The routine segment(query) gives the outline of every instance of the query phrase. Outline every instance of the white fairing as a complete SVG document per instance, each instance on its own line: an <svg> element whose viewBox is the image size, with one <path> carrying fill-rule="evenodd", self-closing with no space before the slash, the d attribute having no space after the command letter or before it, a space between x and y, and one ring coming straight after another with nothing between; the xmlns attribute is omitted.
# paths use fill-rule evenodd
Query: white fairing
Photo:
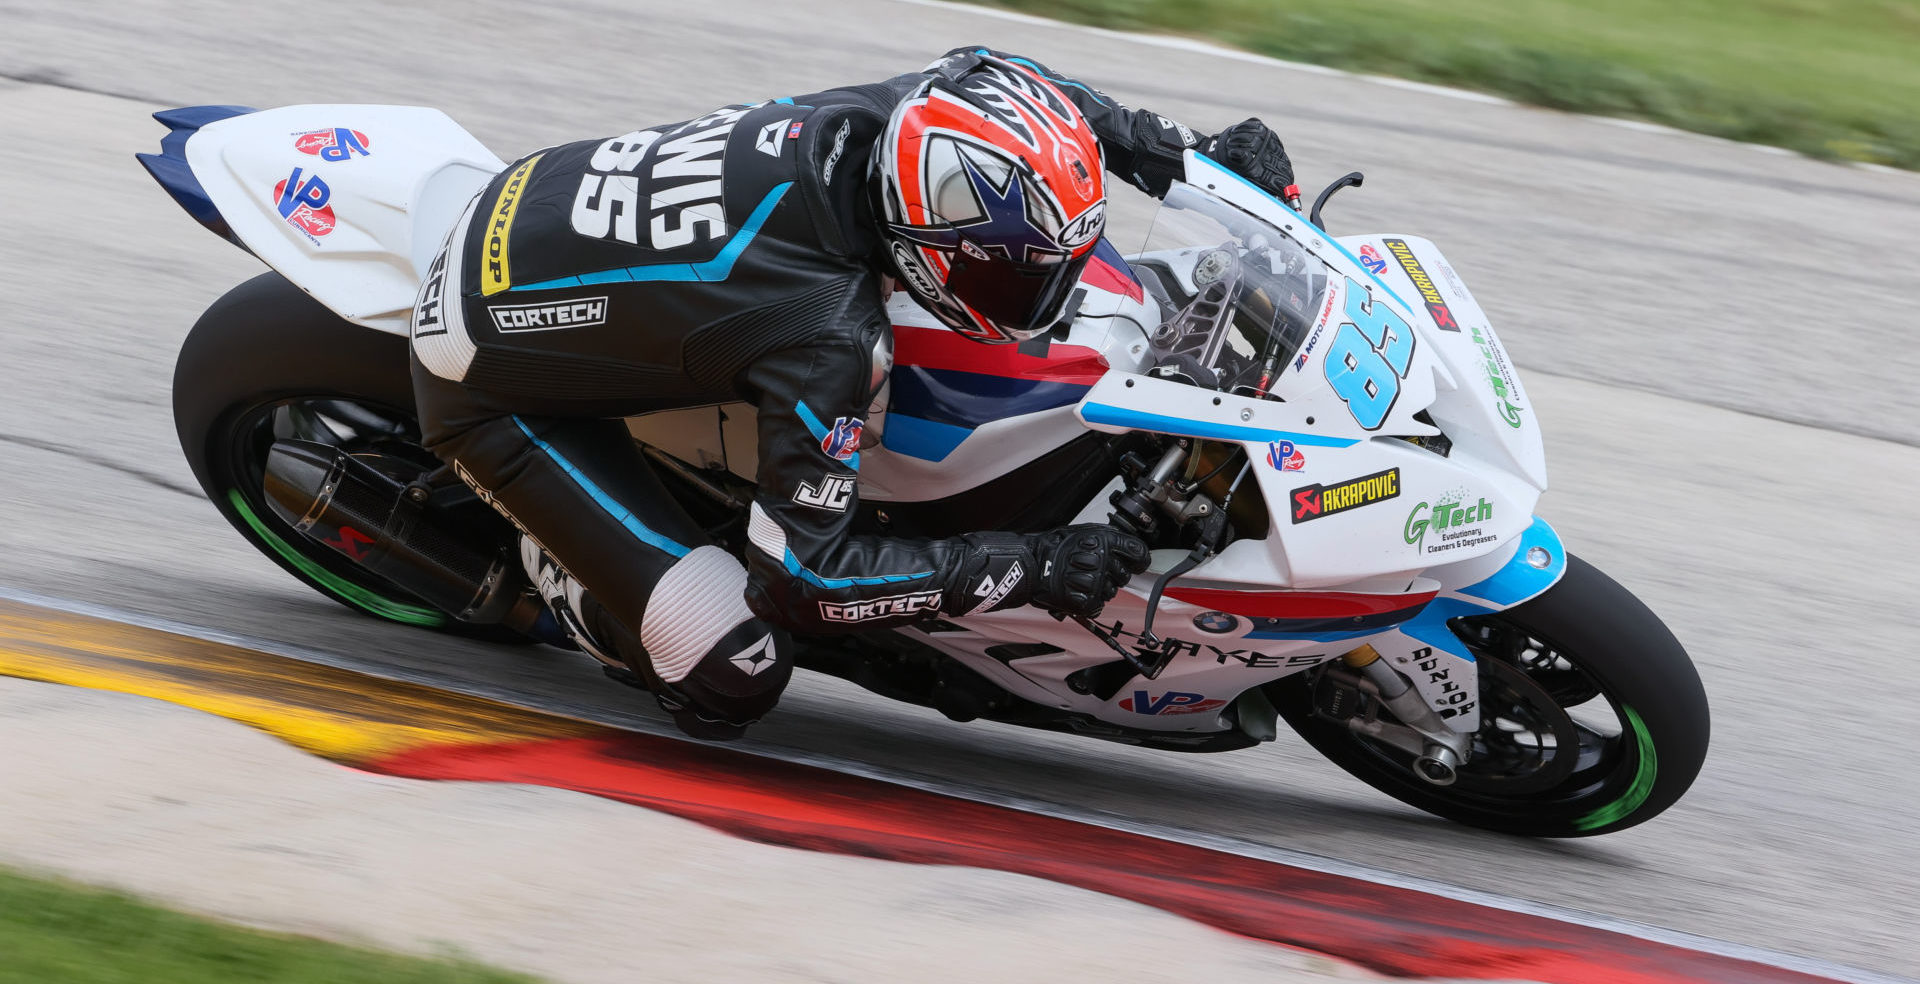
<svg viewBox="0 0 1920 984"><path fill-rule="evenodd" d="M1541 435L1510 362L1478 305L1431 243L1411 236L1371 236L1336 243L1296 214L1196 155L1188 155L1189 182L1293 235L1329 268L1325 298L1297 356L1273 383L1271 399L1256 399L1144 375L1142 361L1105 325L1076 324L1073 338L1098 338L1112 367L1073 409L1085 427L1110 432L1140 430L1241 444L1272 520L1267 537L1240 539L1174 582L1156 610L1157 653L1172 656L1157 679L1137 678L1105 697L1069 684L1068 675L1113 659L1112 650L1081 627L1025 608L950 621L966 631L929 633L922 638L1017 695L1133 729L1210 732L1232 725L1234 702L1250 687L1318 665L1365 642L1400 670L1454 729L1471 733L1480 723L1473 656L1447 627L1447 619L1502 608L1522 599L1511 590L1524 541L1533 572L1527 594L1545 589L1565 562L1556 536L1532 515L1546 481ZM1413 328L1416 342L1397 398L1372 428L1364 427L1331 384L1335 334L1377 305L1387 305ZM1145 654L1139 634L1153 577L1185 556L1179 551L1157 551L1149 575L1134 579L1096 620L1118 643ZM977 433L1022 460L1061 441L1047 413L1005 420L1005 431ZM1313 626L1285 617L1299 601L1323 611L1374 613ZM1057 645L1059 653L1008 660L987 651L1011 641ZM1190 283L1196 258L1176 251L1152 255ZM1336 508L1319 495L1364 482L1356 504ZM1441 436L1452 443L1444 455L1405 439ZM1105 519L1105 491L1080 512L1085 520ZM1280 441L1296 452L1283 466L1268 455ZM1303 494L1323 511L1303 511Z"/></svg>
<svg viewBox="0 0 1920 984"><path fill-rule="evenodd" d="M1400 670L1455 730L1479 726L1472 654L1448 628L1448 619L1499 610L1545 589L1565 566L1558 539L1532 512L1546 481L1541 436L1526 394L1484 313L1433 244L1412 236L1325 237L1303 218L1199 155L1188 154L1187 186L1256 219L1312 257L1324 287L1305 295L1302 333L1262 399L1152 375L1169 311L1122 274L1087 277L1072 328L1042 349L955 350L908 297L893 299L897 364L870 416L859 493L866 501L938 501L1004 475L1091 431L1141 431L1242 447L1254 480L1235 495L1261 495L1270 518L1266 534L1242 537L1171 584L1155 612L1156 645L1141 638L1152 581L1185 553L1157 551L1150 575L1133 579L1096 622L1113 644L1167 658L1162 673L1103 694L1067 677L1116 660L1112 648L1082 625L1027 608L950 620L915 637L1027 700L1140 731L1219 732L1258 717L1236 704L1260 684L1311 668L1365 643ZM192 170L236 236L254 253L344 318L370 328L404 335L420 283L453 221L503 163L438 110L384 106L311 105L247 114L203 126L186 144ZM752 408L736 404L637 417L630 426L641 439L700 467L717 462L750 479L758 468ZM1149 253L1191 300L1201 298L1206 253L1218 251L1219 238ZM1391 400L1368 391L1369 413L1356 411L1354 356L1386 353L1394 350ZM935 392L921 368L1036 385ZM1115 482L1087 503L1070 503L1084 521L1103 521ZM1356 350L1351 333L1388 323L1387 342ZM1041 644L1043 654L1009 658L991 651L1010 642ZM697 648L662 636L660 651Z"/></svg>
<svg viewBox="0 0 1920 984"><path fill-rule="evenodd" d="M257 256L346 320L390 333L405 334L416 293L434 254L459 212L505 164L441 111L426 108L373 105L308 105L277 108L229 118L203 126L187 143L186 155L196 177L237 237Z"/></svg>

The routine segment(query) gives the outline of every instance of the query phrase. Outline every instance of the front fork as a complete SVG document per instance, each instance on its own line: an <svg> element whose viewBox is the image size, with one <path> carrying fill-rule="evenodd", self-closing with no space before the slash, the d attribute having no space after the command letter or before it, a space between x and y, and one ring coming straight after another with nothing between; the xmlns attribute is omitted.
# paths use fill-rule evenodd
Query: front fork
<svg viewBox="0 0 1920 984"><path fill-rule="evenodd" d="M1481 562L1484 575L1463 587L1445 590L1410 620L1343 655L1341 666L1330 667L1316 684L1315 703L1319 713L1345 722L1350 729L1413 754L1415 773L1431 784L1449 786L1471 754L1471 736L1481 728L1477 661L1474 653L1451 628L1452 619L1506 610L1550 589L1565 572L1566 556L1559 537L1545 521L1536 518L1503 561Z"/></svg>

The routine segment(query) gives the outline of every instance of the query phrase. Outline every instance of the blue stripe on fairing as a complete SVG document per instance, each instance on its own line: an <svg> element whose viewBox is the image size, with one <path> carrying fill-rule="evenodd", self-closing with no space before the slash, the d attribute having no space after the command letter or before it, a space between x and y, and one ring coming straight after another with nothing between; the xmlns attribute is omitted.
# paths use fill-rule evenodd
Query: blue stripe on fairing
<svg viewBox="0 0 1920 984"><path fill-rule="evenodd" d="M1476 660L1474 654L1447 624L1450 619L1466 616L1486 614L1494 609L1471 602L1450 598L1435 598L1419 614L1398 626L1398 631L1429 646L1470 661Z"/></svg>
<svg viewBox="0 0 1920 984"><path fill-rule="evenodd" d="M1566 555L1559 537L1549 524L1536 517L1533 523L1522 535L1513 559L1490 577L1473 585L1460 589L1460 593L1484 599L1503 608L1511 607L1542 593L1558 581L1565 571ZM1549 556L1549 565L1543 570L1526 563L1527 552L1536 547L1546 550Z"/></svg>
<svg viewBox="0 0 1920 984"><path fill-rule="evenodd" d="M1081 407L1082 419L1089 424L1097 424L1220 440L1271 442L1285 440L1307 447L1345 448L1359 443L1356 439L1317 436L1279 430L1211 422L1156 414L1098 403L1087 403Z"/></svg>
<svg viewBox="0 0 1920 984"><path fill-rule="evenodd" d="M1351 252L1342 244L1322 230L1318 238L1328 243L1349 260L1370 279L1396 301L1411 310L1411 306L1369 269ZM1201 162L1222 174L1247 186L1269 200L1279 204L1282 209L1300 220L1303 225L1313 228L1312 223L1291 208L1251 182L1214 161L1204 155L1196 155Z"/></svg>
<svg viewBox="0 0 1920 984"><path fill-rule="evenodd" d="M602 490L550 444L536 436L520 417L515 415L512 419L525 435L557 464L599 505L637 538L655 548L678 558L690 552L688 548L652 530L639 521L631 512Z"/></svg>
<svg viewBox="0 0 1920 984"><path fill-rule="evenodd" d="M853 578L823 578L802 565L788 547L783 558L784 566L789 574L813 585L830 589L910 582L931 577L934 572L921 572L909 575L887 575Z"/></svg>
<svg viewBox="0 0 1920 984"><path fill-rule="evenodd" d="M727 279L735 263L750 244L793 182L786 182L770 190L739 229L734 233L713 258L699 263L644 264L513 286L508 291L540 290L611 283L638 282L718 282Z"/></svg>
<svg viewBox="0 0 1920 984"><path fill-rule="evenodd" d="M891 410L926 420L970 429L992 421L1076 404L1092 386L1084 384L1010 377L952 369L938 369L921 366L898 366L892 376Z"/></svg>
<svg viewBox="0 0 1920 984"><path fill-rule="evenodd" d="M1412 617L1397 625L1326 633L1274 631L1250 631L1244 639L1314 640L1328 642L1359 638L1396 630L1423 644L1473 662L1474 654L1447 623L1452 619L1485 614L1511 607L1539 595L1559 580L1565 570L1565 552L1557 535L1544 520L1537 519L1523 535L1511 561L1487 578L1458 592L1489 600L1489 605L1458 598L1437 598L1429 602ZM1527 551L1536 546L1549 550L1552 560L1546 569L1536 569L1525 561Z"/></svg>
<svg viewBox="0 0 1920 984"><path fill-rule="evenodd" d="M825 448L824 443L831 429L802 402L796 402L795 409L797 415L819 444L824 454ZM846 462L851 469L858 471L860 466L860 457L857 450Z"/></svg>
<svg viewBox="0 0 1920 984"><path fill-rule="evenodd" d="M1514 555L1504 566L1486 579L1461 589L1458 593L1486 599L1489 604L1454 598L1437 598L1417 615L1400 626L1399 630L1413 639L1471 661L1475 657L1447 623L1455 618L1485 614L1511 607L1543 593L1559 580L1565 569L1565 553L1557 534L1545 521L1537 518L1522 536ZM1536 546L1549 550L1551 558L1548 568L1538 570L1526 562L1527 551Z"/></svg>
<svg viewBox="0 0 1920 984"><path fill-rule="evenodd" d="M941 462L974 432L970 428L929 420L890 410L885 427L884 446L893 453L931 462Z"/></svg>

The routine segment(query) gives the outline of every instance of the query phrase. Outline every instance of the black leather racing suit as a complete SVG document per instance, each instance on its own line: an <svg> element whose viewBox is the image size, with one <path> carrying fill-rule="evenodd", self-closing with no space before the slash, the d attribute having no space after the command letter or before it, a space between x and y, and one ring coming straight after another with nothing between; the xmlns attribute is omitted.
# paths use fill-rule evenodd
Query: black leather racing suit
<svg viewBox="0 0 1920 984"><path fill-rule="evenodd" d="M883 371L874 354L890 350L882 270L867 189L870 151L893 109L926 76L909 76L716 111L689 121L551 147L514 163L479 194L431 270L413 315L414 376L426 443L565 569L596 603L583 616L675 709L703 720L744 725L771 708L792 670L786 630L822 634L1025 604L1040 571L1007 576L1025 554L1020 537L992 533L933 540L850 535L863 420ZM759 462L746 569L714 545L666 494L617 417L742 400L757 405ZM1159 195L1196 139L1189 130L1021 59L1013 59L1047 75L1072 97L1100 138L1108 169ZM963 48L928 69L960 72L985 49ZM980 595L983 577L1003 589Z"/></svg>

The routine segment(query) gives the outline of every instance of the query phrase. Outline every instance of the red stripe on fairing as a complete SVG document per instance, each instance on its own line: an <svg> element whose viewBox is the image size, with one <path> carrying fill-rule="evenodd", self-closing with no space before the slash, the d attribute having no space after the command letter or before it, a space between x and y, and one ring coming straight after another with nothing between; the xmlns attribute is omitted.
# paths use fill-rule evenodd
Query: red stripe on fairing
<svg viewBox="0 0 1920 984"><path fill-rule="evenodd" d="M1126 295L1138 303L1144 300L1143 288L1132 276L1116 268L1096 254L1089 262L1082 274L1082 283L1110 293Z"/></svg>
<svg viewBox="0 0 1920 984"><path fill-rule="evenodd" d="M425 779L516 782L567 788L652 808L758 842L905 862L970 866L1036 876L1151 905L1239 935L1327 954L1389 975L1528 980L1560 984L1815 984L1820 978L1534 916L922 791L706 745L635 733L607 737L556 739L502 745L429 748L398 754L362 765L375 772Z"/></svg>
<svg viewBox="0 0 1920 984"><path fill-rule="evenodd" d="M1164 593L1169 597L1212 610L1250 617L1271 617L1287 619L1326 619L1388 614L1422 607L1436 596L1437 591L1387 595L1340 592L1282 591L1246 591L1169 586Z"/></svg>
<svg viewBox="0 0 1920 984"><path fill-rule="evenodd" d="M989 345L969 340L950 330L895 325L894 330L895 364L970 372L1004 377L1091 385L1103 377L1107 369L1106 362L1099 352L1089 347L1052 343L1045 358L1023 354L1013 345Z"/></svg>

